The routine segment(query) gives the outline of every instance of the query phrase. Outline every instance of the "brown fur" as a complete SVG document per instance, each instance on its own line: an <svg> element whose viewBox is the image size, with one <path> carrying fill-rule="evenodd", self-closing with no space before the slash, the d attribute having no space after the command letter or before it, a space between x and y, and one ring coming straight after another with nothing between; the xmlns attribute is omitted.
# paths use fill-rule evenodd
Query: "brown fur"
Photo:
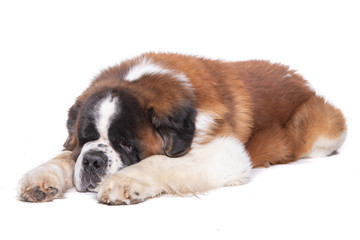
<svg viewBox="0 0 360 240"><path fill-rule="evenodd" d="M226 163L213 161L207 162L209 151L223 151L227 153L228 149L215 140L231 140L223 137L230 137L239 150L243 143L250 156L253 167L266 167L272 164L286 163L315 154L329 155L341 145L345 138L346 122L340 110L326 102L307 86L307 82L296 72L281 64L272 64L266 61L225 62L175 54L160 54L148 53L103 71L82 94L70 110L68 124L69 136L64 146L67 151L25 175L20 182L20 200L40 202L62 197L64 192L73 185L74 160L79 156L82 146L77 136L80 125L82 107L91 97L104 92L115 95L127 93L136 104L127 113L134 113L134 107L142 120L136 121L136 138L140 138L139 155L142 161L126 167L115 174L110 175L99 185L98 201L108 204L136 203L164 192L182 194L205 191L217 187L245 183L250 172L250 163L247 155L238 161L236 156L227 156L223 161L235 159L234 163L243 163L233 169L230 163L233 176L228 179L221 174L229 175L229 171L217 173L214 169L222 168ZM161 68L170 70L162 74L147 74L132 82L124 80L128 70L146 58ZM194 132L194 117L196 113L210 116L209 126ZM176 74L184 74L189 82L185 83L176 78ZM199 155L186 154L190 149L191 144L199 150L192 152ZM207 147L202 149L199 144Z"/></svg>
<svg viewBox="0 0 360 240"><path fill-rule="evenodd" d="M291 162L305 155L311 148L315 140L321 136L332 139L338 137L346 128L345 120L340 110L327 103L307 86L307 82L294 71L281 64L272 64L266 61L227 62L174 54L160 54L148 53L102 72L93 82L89 88L78 98L78 103L85 102L87 98L97 92L107 89L125 89L138 97L144 109L154 108L158 115L166 116L179 106L193 103L197 110L212 113L215 117L215 123L202 143L210 141L217 136L232 136L245 143L254 167L265 166L271 164ZM178 81L174 80L169 85L169 76L144 76L139 81L127 82L122 79L128 68L144 57L151 60L161 66L186 74L194 90L188 89ZM157 154L162 154L163 142L161 138L151 133L151 127L144 129L143 133L145 157ZM65 147L77 153L79 152L76 133Z"/></svg>

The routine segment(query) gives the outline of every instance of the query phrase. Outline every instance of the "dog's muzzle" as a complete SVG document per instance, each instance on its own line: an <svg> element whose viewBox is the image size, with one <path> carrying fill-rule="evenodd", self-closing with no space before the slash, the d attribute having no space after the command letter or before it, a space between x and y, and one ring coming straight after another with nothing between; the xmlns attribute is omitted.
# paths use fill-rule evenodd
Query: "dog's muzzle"
<svg viewBox="0 0 360 240"><path fill-rule="evenodd" d="M96 142L88 142L83 148L81 153L76 162L74 174L74 184L77 190L81 192L92 191L97 191L96 189L106 176L106 175L114 173L120 169L123 165L120 156L107 144Z"/></svg>

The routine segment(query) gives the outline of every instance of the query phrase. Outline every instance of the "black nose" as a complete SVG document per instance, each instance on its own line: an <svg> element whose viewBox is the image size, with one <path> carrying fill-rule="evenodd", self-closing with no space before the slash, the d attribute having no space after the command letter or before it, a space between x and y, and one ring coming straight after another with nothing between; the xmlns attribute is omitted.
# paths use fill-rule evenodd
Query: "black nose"
<svg viewBox="0 0 360 240"><path fill-rule="evenodd" d="M106 165L107 160L108 160L106 155L102 152L94 151L88 151L83 157L83 162L84 170L89 173L89 172L93 171L97 171Z"/></svg>

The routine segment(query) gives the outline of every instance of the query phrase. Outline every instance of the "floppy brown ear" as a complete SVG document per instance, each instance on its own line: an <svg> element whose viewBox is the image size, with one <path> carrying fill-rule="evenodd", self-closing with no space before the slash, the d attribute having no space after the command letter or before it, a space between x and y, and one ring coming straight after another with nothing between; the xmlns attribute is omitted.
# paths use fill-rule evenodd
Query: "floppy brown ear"
<svg viewBox="0 0 360 240"><path fill-rule="evenodd" d="M179 157L185 154L189 151L194 136L195 128L195 124L196 110L191 106L187 106L185 107L180 107L174 111L169 115L162 116L156 113L156 111L154 108L150 108L147 113L150 121L154 127L159 133L163 139L165 144L164 147L164 152L167 156L172 157Z"/></svg>
<svg viewBox="0 0 360 240"><path fill-rule="evenodd" d="M78 115L79 112L81 107L81 103L80 102L76 102L69 110L68 115L67 125L68 133L69 134L67 139L63 145L66 150L72 150L76 147L77 143L77 140L75 136L76 126Z"/></svg>

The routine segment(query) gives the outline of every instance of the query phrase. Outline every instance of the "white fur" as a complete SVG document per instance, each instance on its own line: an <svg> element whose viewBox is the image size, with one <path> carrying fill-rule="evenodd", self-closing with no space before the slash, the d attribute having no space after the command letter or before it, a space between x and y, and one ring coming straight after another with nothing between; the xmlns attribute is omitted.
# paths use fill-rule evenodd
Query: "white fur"
<svg viewBox="0 0 360 240"><path fill-rule="evenodd" d="M21 188L24 183L29 182L36 182L37 180L35 176L41 176L39 177L44 178L47 176L56 176L55 178L59 184L58 183L59 188L63 188L64 183L66 182L61 180L65 179L65 174L63 169L59 166L53 163L45 163L30 171L26 174L25 174L23 178L20 182L18 189L18 191L19 191L23 190Z"/></svg>
<svg viewBox="0 0 360 240"><path fill-rule="evenodd" d="M169 74L171 71L153 63L149 60L145 58L142 58L139 63L130 68L129 72L127 74L124 79L128 81L134 81L139 79L140 78L145 75L156 74Z"/></svg>
<svg viewBox="0 0 360 240"><path fill-rule="evenodd" d="M305 157L315 158L318 157L324 157L329 155L338 149L344 142L346 138L347 132L348 131L344 131L338 138L332 139L331 139L321 136L317 139L313 145L312 149L310 151Z"/></svg>
<svg viewBox="0 0 360 240"><path fill-rule="evenodd" d="M219 137L211 142L193 150L188 155L189 159L195 163L193 167L207 176L207 183L210 184L211 188L216 188L226 186L242 184L248 182L250 176L251 164L250 158L243 144L239 141L230 137Z"/></svg>
<svg viewBox="0 0 360 240"><path fill-rule="evenodd" d="M166 68L154 63L149 59L143 58L136 64L130 68L124 79L128 81L135 81L139 79L145 75L160 74L171 74L171 76L175 78L181 82L186 86L188 87L192 87L192 86L189 81L189 80L184 73L177 72L173 70Z"/></svg>
<svg viewBox="0 0 360 240"><path fill-rule="evenodd" d="M215 114L207 112L202 111L200 110L197 115L196 117L195 124L195 136L193 140L193 145L196 144L198 144L207 139L205 138L210 135L209 134L213 127L215 123Z"/></svg>
<svg viewBox="0 0 360 240"><path fill-rule="evenodd" d="M118 99L117 98L113 98L109 96L103 100L98 107L97 123L96 124L100 137L106 140L108 139L108 131L109 125L111 121L112 116L116 113L118 104L117 103Z"/></svg>
<svg viewBox="0 0 360 240"><path fill-rule="evenodd" d="M115 174L108 176L100 186L98 194L98 201L111 204L138 202L150 197L154 197L162 193L173 193L182 194L203 192L208 190L225 186L229 186L247 183L249 179L251 170L251 162L248 154L243 144L239 141L230 137L219 137L207 144L200 145L184 156L177 158L170 158L164 155L155 155L143 160L136 164L125 168Z"/></svg>

